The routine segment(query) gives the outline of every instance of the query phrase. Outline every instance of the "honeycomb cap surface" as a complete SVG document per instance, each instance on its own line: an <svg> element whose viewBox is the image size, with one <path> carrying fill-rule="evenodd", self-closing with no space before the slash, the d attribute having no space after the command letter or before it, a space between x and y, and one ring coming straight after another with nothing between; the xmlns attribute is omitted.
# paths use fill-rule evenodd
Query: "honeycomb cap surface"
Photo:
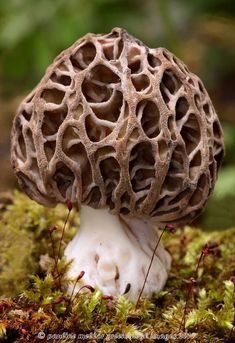
<svg viewBox="0 0 235 343"><path fill-rule="evenodd" d="M183 224L188 223L202 211L214 186L224 150L222 129L212 103L202 82L198 77L189 71L185 64L164 48L149 48L122 29L116 28L111 33L102 35L88 34L60 54L49 67L40 83L20 105L13 124L11 157L14 170L24 191L34 200L47 206L53 206L67 199L96 208L108 207L112 213L151 218L160 224L168 223Z"/></svg>

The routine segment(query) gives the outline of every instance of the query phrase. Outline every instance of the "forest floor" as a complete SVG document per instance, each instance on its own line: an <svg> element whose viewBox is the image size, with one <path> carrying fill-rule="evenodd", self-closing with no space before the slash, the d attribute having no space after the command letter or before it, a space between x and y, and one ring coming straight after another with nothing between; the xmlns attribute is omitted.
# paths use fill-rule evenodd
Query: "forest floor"
<svg viewBox="0 0 235 343"><path fill-rule="evenodd" d="M19 191L12 194L2 194L0 200L0 209L1 213L0 224L0 342L136 342L140 341L145 342L235 342L235 228L219 231L204 232L200 229L187 226L173 233L165 230L163 237L164 245L172 257L172 266L167 283L164 289L149 300L141 298L137 305L127 299L125 295L114 298L102 294L99 290L87 285L84 292L79 293L76 297L66 292L67 285L72 282L65 276L70 264L62 257L64 248L74 235L79 225L79 217L75 209L60 205L53 209L47 209L30 200ZM54 256L61 241L62 243L61 253L58 259ZM68 215L63 242L61 235Z"/></svg>

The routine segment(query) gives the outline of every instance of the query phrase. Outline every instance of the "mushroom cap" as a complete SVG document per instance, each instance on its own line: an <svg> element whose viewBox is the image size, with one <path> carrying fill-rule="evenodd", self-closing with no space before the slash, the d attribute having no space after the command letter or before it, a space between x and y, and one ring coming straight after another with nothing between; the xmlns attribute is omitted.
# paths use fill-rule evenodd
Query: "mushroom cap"
<svg viewBox="0 0 235 343"><path fill-rule="evenodd" d="M215 184L218 169L222 161L224 150L222 129L215 111L204 85L198 77L189 71L185 64L164 48L149 48L122 29L114 28L111 33L104 35L88 34L60 54L49 67L40 83L20 105L13 124L11 157L14 170L24 191L34 200L47 206L53 206L69 198L73 202L83 203L95 208L108 207L113 214L121 214L139 217L152 218L160 225L170 222L179 225L190 222L202 211Z"/></svg>

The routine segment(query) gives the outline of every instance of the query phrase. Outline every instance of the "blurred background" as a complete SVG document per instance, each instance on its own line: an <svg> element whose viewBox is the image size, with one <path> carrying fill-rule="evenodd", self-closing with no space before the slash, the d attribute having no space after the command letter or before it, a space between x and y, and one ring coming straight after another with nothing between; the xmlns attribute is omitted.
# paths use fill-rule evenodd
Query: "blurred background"
<svg viewBox="0 0 235 343"><path fill-rule="evenodd" d="M11 169L9 160L10 138L10 131L13 117L21 100L39 81L43 75L46 68L61 51L88 32L107 33L115 26L122 27L151 47L164 46L174 53L186 63L191 71L197 74L203 81L210 95L222 123L224 131L226 148L226 155L216 188L204 214L198 224L207 229L220 229L235 226L235 0L229 0L88 0L0 0L0 167L0 192L17 187L17 183Z"/></svg>

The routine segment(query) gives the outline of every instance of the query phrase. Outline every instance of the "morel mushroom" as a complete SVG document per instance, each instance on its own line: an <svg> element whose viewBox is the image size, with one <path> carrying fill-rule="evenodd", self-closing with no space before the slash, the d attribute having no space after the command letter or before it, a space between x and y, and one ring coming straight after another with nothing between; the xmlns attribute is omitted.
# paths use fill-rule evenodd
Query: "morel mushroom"
<svg viewBox="0 0 235 343"><path fill-rule="evenodd" d="M66 249L67 259L74 259L70 275L76 278L83 269L86 273L81 281L99 287L105 294L114 295L125 292L127 284L132 284L127 295L134 300L138 297L159 233L155 226L161 227L169 223L179 226L190 222L201 213L214 186L223 155L223 136L220 124L210 99L200 79L189 71L185 64L164 48L151 49L122 29L116 28L108 35L88 34L58 56L49 68L41 82L21 104L15 119L12 134L12 165L22 188L32 199L46 206L53 206L68 199L80 206L81 226L77 235ZM146 285L143 295L148 296L163 288L170 266L170 255L159 245Z"/></svg>

